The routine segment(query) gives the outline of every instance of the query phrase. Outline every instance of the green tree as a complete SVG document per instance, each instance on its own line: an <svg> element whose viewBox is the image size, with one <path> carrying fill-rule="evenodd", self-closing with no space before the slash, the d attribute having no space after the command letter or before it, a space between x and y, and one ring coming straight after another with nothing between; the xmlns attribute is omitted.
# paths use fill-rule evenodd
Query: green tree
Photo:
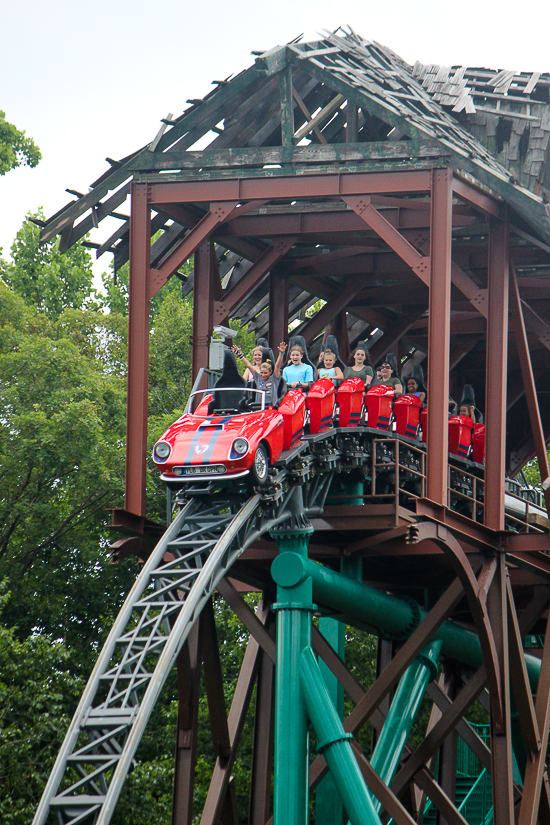
<svg viewBox="0 0 550 825"><path fill-rule="evenodd" d="M90 654L88 644L102 635L102 614L109 614L120 602L131 578L124 580L128 567L117 568L107 565L106 506L120 504L123 484L123 447L125 435L125 381L122 366L125 356L125 326L119 327L118 317L70 309L55 320L46 318L4 286L0 286L0 406L3 411L0 421L0 460L3 495L0 504L0 577L8 577L14 597L5 610L5 620L24 637L37 629L81 648L84 662Z"/></svg>
<svg viewBox="0 0 550 825"><path fill-rule="evenodd" d="M4 112L0 110L0 176L5 174L9 171L22 165L27 165L31 167L35 167L41 159L41 154L39 149L31 138L25 137L25 132L20 130L15 126L7 121Z"/></svg>
<svg viewBox="0 0 550 825"><path fill-rule="evenodd" d="M45 636L32 635L21 640L12 630L2 624L2 610L8 601L8 595L3 584L0 588L0 821L6 825L27 825L31 822L50 770L83 687L83 681L74 675L69 652L63 644Z"/></svg>
<svg viewBox="0 0 550 825"><path fill-rule="evenodd" d="M67 308L98 307L96 297L92 290L93 273L91 259L87 250L79 244L74 245L63 255L59 250L59 239L40 244L40 232L39 227L27 219L18 233L11 249L12 255L12 262L3 261L0 270L0 276L7 285L28 304L55 319ZM27 216L43 219L43 214L40 209L36 214Z"/></svg>

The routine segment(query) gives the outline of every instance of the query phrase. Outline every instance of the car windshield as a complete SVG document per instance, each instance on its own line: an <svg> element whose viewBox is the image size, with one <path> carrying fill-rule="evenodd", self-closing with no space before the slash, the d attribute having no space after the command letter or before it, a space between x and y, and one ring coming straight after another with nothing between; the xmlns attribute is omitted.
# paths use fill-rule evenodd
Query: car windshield
<svg viewBox="0 0 550 825"><path fill-rule="evenodd" d="M265 410L266 395L266 391L253 388L249 388L243 389L243 387L223 387L225 388L215 387L216 393L234 392L237 391L248 394L254 393L255 397L251 400L255 405L260 403L260 410ZM193 399L198 396L201 396L199 403L203 401L206 395L210 395L214 392L214 388L199 390L191 392L183 414L192 413ZM256 410L243 410L241 414L246 414Z"/></svg>

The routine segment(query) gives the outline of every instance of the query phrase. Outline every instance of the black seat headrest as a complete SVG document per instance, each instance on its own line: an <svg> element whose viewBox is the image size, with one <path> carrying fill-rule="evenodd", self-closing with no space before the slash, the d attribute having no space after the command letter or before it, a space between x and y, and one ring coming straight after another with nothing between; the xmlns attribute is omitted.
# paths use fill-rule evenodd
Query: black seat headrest
<svg viewBox="0 0 550 825"><path fill-rule="evenodd" d="M339 349L337 340L335 335L329 334L326 339L323 349L324 353L329 349L336 357L335 366L338 366L344 373L345 365L341 359L339 353Z"/></svg>
<svg viewBox="0 0 550 825"><path fill-rule="evenodd" d="M212 399L208 406L208 411L211 415L214 412L224 410L238 410L239 403L244 396L244 390L246 383L243 377L239 372L235 355L231 350L224 351L224 361L222 374L214 386ZM235 389L235 392L217 392L218 389L226 389Z"/></svg>

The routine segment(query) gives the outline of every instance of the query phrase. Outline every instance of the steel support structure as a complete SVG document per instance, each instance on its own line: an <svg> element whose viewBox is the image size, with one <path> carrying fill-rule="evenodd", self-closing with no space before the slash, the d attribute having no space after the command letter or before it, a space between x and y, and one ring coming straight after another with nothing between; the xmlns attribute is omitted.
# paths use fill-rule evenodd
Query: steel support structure
<svg viewBox="0 0 550 825"><path fill-rule="evenodd" d="M178 657L180 692L173 825L191 822L198 691L202 667L216 762L201 825L237 825L231 773L254 689L256 694L250 816L253 825L269 822L271 774L274 770L274 825L307 825L309 793L317 787L324 825L340 819L341 799L330 801L336 787L352 822L378 825L380 809L398 825L420 823L425 799L430 799L444 825L466 825L454 802L456 744L459 734L493 778L494 825L512 825L515 805L520 825L550 824L550 791L545 763L549 724L550 658L546 646L541 661L523 654L522 638L541 618L550 601L548 570L537 535L503 536L508 336L508 301L529 414L542 475L550 476L525 325L542 341L546 331L521 298L515 273L510 271L508 218L491 198L472 189L447 169L378 173L284 174L275 176L133 183L130 228L130 286L126 510L144 518L149 299L186 259L194 254L193 377L207 365L213 324L226 319L260 287L269 288L268 327L272 347L288 337L289 281L328 303L297 330L312 341L330 326L348 349L347 312L382 326L384 333L369 351L376 360L409 342L408 333L426 334L418 323L428 304L427 334L429 408L425 498L415 501L402 523L397 508L384 549L376 551L378 522L364 514L363 481L340 483L349 495L325 508L320 529L334 531L334 567L345 552L357 563L356 576L343 575L320 563L330 544L321 544L320 559L308 558L309 527L300 518L299 490L291 494L291 517L272 533L281 550L271 569L277 586L277 640L274 644L267 594L256 617L225 578L218 589L252 635L227 719L211 604ZM486 447L484 524L453 514L448 499L448 418L449 372L483 340L486 326ZM394 580L366 589L361 577L370 575L368 556L422 557L421 550L443 564L444 593L428 612L412 601L388 596L402 585L397 564ZM344 663L342 621L378 628L385 665L367 692ZM460 254L452 261L453 192L470 205L455 207L456 227L472 224L470 209L482 210L490 225L486 291L482 266L474 279ZM151 270L150 209L155 206L185 217L189 229ZM346 270L345 262L360 260L369 276L385 277L389 255L412 304L401 312L387 310L361 270ZM233 241L246 251L252 266L223 291L213 244ZM282 149L292 153L294 87L290 70L280 76ZM425 690L435 703L425 740L414 751L406 740ZM478 698L491 712L491 751L467 722L464 714ZM536 591L527 607L518 613L506 562L513 559L515 581L522 575ZM310 200L322 202L319 212L271 212L261 204ZM368 720L373 725L376 747L369 762L353 737ZM349 231L349 244L325 255L315 254L320 232L339 234L338 245ZM451 348L451 302L457 295L468 321ZM440 655L462 663L439 683L431 681ZM319 756L308 766L309 721L322 739ZM331 629L333 647L312 624L314 601L325 614L320 629ZM348 537L335 537L363 520L366 532L344 550ZM448 620L459 604L470 612L469 630ZM514 756L520 764L525 754L525 792L514 783ZM355 703L350 715L342 720L342 689ZM357 108L346 127L349 135L357 130ZM516 703L521 723L512 726L512 701ZM368 233L367 247L355 247L360 232ZM296 254L295 242L312 248ZM265 586L266 565L257 574ZM242 580L255 580L248 567ZM439 778L432 772L439 757ZM372 250L383 253L368 261Z"/></svg>
<svg viewBox="0 0 550 825"><path fill-rule="evenodd" d="M485 416L486 426L485 488L487 492L484 511L486 525L497 530L504 529L504 511L506 444L506 398L507 376L508 333L509 264L509 237L507 220L491 219L490 225L488 275L488 305L489 309L487 323Z"/></svg>
<svg viewBox="0 0 550 825"><path fill-rule="evenodd" d="M279 264L271 270L269 278L269 314L268 327L271 339L270 343L275 347L282 341L286 341L288 336L289 290L289 282L285 266Z"/></svg>
<svg viewBox="0 0 550 825"><path fill-rule="evenodd" d="M150 274L150 211L148 200L148 186L144 184L133 184L130 223L129 309L128 346L127 419L125 509L138 516L145 516L147 432L148 398L149 329L149 306L148 289Z"/></svg>
<svg viewBox="0 0 550 825"><path fill-rule="evenodd" d="M192 373L195 378L201 368L207 368L209 364L209 348L213 327L213 310L215 297L214 282L214 274L211 251L212 241L208 239L202 242L194 253L194 288L192 344L193 348Z"/></svg>
<svg viewBox="0 0 550 825"><path fill-rule="evenodd" d="M429 322L428 355L428 382L429 406L427 452L427 498L439 505L447 505L448 405L449 383L450 323L452 219L452 171L446 170L434 170L432 182L431 219Z"/></svg>

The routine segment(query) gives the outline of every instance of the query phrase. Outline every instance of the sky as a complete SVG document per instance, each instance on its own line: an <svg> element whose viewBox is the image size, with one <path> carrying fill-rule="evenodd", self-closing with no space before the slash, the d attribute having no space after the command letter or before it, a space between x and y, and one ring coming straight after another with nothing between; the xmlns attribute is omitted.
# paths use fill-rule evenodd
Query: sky
<svg viewBox="0 0 550 825"><path fill-rule="evenodd" d="M521 18L519 4L464 2L394 0L384 2L368 0L277 0L272 3L248 0L198 2L163 0L158 6L146 0L95 0L94 4L75 0L23 0L3 6L0 36L0 106L9 121L27 133L40 147L43 159L35 169L19 168L0 178L0 245L6 258L26 214L41 207L49 217L70 200L66 187L86 193L90 184L108 168L105 157L120 158L152 141L166 114L180 115L188 98L200 98L212 88L210 81L227 78L252 64L252 50L267 50L305 33L305 40L314 39L319 31L349 25L367 40L375 40L393 49L407 61L550 72L550 48L548 42L550 3L546 0L534 0L523 7L529 12ZM95 272L108 269L111 256L107 253L96 263Z"/></svg>

